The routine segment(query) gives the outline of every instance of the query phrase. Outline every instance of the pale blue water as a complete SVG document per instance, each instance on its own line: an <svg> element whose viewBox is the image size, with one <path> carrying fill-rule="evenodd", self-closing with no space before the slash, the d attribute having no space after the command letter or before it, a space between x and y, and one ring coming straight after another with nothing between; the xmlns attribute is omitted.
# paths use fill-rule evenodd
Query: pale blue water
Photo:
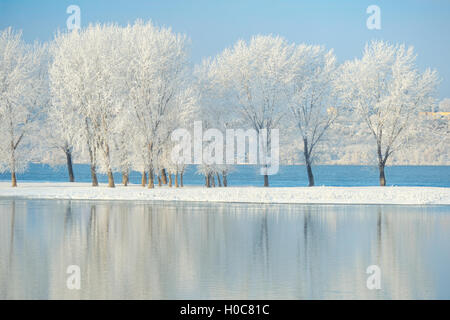
<svg viewBox="0 0 450 320"><path fill-rule="evenodd" d="M326 205L284 205L181 203L161 202L76 201L0 199L0 299L292 299L450 299L450 206ZM317 185L345 186L378 185L378 173L375 167L353 166L315 166ZM450 187L450 167L405 167L387 168L388 185L398 185ZM67 181L65 167L54 170L47 166L33 164L28 172L19 176L19 181ZM278 175L271 177L271 186L299 186L308 184L303 166L284 166ZM262 179L256 167L241 166L229 176L229 185L261 185ZM381 290L369 290L366 286L367 277L366 270L369 265L378 265L381 270ZM79 265L81 272L81 290L69 290L66 285L68 265ZM185 177L186 184L203 184L203 179L191 166ZM90 181L88 166L78 165L74 169L78 181ZM131 182L139 183L140 175L133 172ZM9 175L1 175L0 179L9 180ZM106 182L106 176L100 176L100 182Z"/></svg>
<svg viewBox="0 0 450 320"><path fill-rule="evenodd" d="M423 186L450 187L450 166L394 166L386 168L387 184L402 186ZM378 169L374 166L313 166L316 185L339 186L378 186ZM47 165L31 164L27 172L18 175L19 182L24 181L67 181L67 172L64 166L53 169ZM276 187L304 186L308 185L305 166L282 166L278 174L270 177L270 185ZM263 177L259 175L259 168L254 166L236 166L236 170L229 175L228 181L230 186L261 186L263 182ZM196 166L190 166L186 172L184 181L186 185L204 185L204 177L196 173ZM77 182L90 182L89 165L75 165L74 169ZM141 175L136 172L132 172L131 177L131 183L140 183ZM10 180L9 174L0 174L0 180ZM99 181L105 183L108 178L104 175L99 175ZM114 174L117 181L121 181L120 174Z"/></svg>
<svg viewBox="0 0 450 320"><path fill-rule="evenodd" d="M0 299L239 299L450 299L450 206L272 205L236 204L163 203L13 200L1 199L0 204ZM367 278L366 269L372 264L380 267L381 290L369 290L366 285ZM70 264L80 267L81 290L68 290L66 283L69 275L65 272Z"/></svg>

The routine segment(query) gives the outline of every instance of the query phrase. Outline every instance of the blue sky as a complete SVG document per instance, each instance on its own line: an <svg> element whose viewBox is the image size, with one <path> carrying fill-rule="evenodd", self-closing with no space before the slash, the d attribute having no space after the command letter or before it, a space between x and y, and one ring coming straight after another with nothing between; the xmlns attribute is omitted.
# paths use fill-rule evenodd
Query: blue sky
<svg viewBox="0 0 450 320"><path fill-rule="evenodd" d="M42 41L50 40L58 29L65 30L67 17L66 8L73 3L81 8L81 22L82 26L97 22L116 22L120 24L126 24L137 19L152 20L157 24L172 27L174 31L186 33L192 41L191 51L193 63L199 62L204 57L215 55L241 38L248 39L255 34L279 34L291 41L299 43L321 44L334 49L339 61L359 57L366 42L372 39L382 39L414 46L418 55L418 64L421 69L428 67L437 69L442 79L439 91L439 98L450 97L450 0L315 0L246 0L197 0L167 0L163 1L147 0L67 0L0 0L0 30L10 26L22 30L27 41L38 39ZM367 17L366 8L373 3L381 8L381 30L368 30L366 26Z"/></svg>

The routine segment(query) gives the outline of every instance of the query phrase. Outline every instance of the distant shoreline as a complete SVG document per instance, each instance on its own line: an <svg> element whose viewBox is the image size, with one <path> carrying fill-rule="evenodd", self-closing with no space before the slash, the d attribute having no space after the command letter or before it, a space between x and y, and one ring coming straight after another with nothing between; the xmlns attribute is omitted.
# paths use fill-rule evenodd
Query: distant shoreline
<svg viewBox="0 0 450 320"><path fill-rule="evenodd" d="M102 185L94 188L89 183L47 182L27 182L19 183L19 188L12 188L9 182L0 182L0 199L10 198L14 199L71 200L101 200L140 201L165 201L198 202L245 203L278 204L382 204L405 205L450 205L450 188L438 187L332 187L320 186L311 188L307 187L244 187L208 188L196 186L186 186L182 188L157 187L153 189L145 188L139 185L130 185L126 187L119 185L113 190Z"/></svg>

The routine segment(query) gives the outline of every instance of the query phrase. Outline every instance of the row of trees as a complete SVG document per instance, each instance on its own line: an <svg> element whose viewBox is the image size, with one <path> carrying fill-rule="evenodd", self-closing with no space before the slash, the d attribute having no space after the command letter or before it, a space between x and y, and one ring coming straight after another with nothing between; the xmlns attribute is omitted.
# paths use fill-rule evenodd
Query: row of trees
<svg viewBox="0 0 450 320"><path fill-rule="evenodd" d="M201 120L204 128L251 128L257 131L279 129L289 140L281 144L282 151L300 153L306 165L310 187L314 185L312 166L318 146L331 131L338 137L343 123L364 124L366 131L373 136L380 174L380 185L386 185L384 169L392 154L406 145L418 128L417 117L420 111L433 110L435 102L434 96L438 81L437 72L429 70L420 73L415 64L416 57L412 48L378 41L367 44L362 57L339 65L333 52L321 46L290 43L279 36L256 36L247 42L240 40L233 47L191 69L189 62L187 37L142 21L123 27L114 24L92 25L82 30L57 34L51 43L29 45L23 42L20 33L8 29L0 33L0 170L11 172L13 186L17 185L15 176L32 158L58 165L63 157L67 164L70 181L75 181L72 166L74 154L78 162L90 162L92 185L98 185L97 172L107 173L109 187L115 187L113 171L121 171L126 186L131 169L142 172L142 185L154 188L156 178L164 183L174 175L181 180L186 164L171 162L171 134L175 128L192 128L193 122ZM225 184L231 165L199 164L199 172L205 175L206 185ZM272 142L268 138L261 147L267 152ZM264 185L269 186L269 175L264 174Z"/></svg>

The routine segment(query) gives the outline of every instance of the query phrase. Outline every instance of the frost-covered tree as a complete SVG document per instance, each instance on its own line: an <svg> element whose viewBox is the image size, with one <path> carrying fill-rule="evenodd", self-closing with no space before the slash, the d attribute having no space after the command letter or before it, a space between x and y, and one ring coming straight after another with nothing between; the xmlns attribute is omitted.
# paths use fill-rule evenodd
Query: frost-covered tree
<svg viewBox="0 0 450 320"><path fill-rule="evenodd" d="M386 163L392 154L407 144L420 111L430 111L435 102L433 97L438 83L438 77L436 72L428 69L424 73L419 72L415 64L416 57L412 47L407 48L403 45L394 45L381 41L374 41L366 45L362 58L351 61L345 63L342 69L342 79L338 82L342 98L352 112L358 117L357 121L363 121L372 135L376 143L376 150L381 186L386 186L385 169Z"/></svg>
<svg viewBox="0 0 450 320"><path fill-rule="evenodd" d="M84 125L77 111L76 104L70 99L74 98L67 92L70 88L64 81L70 81L66 72L62 72L64 65L62 57L57 55L66 54L59 45L62 38L59 38L50 44L50 55L51 59L49 67L50 89L50 96L51 100L45 111L45 119L41 130L42 142L42 148L45 153L41 160L53 166L66 163L70 183L75 181L75 175L73 169L73 156L76 144L80 142ZM53 57L58 57L56 63L53 63ZM66 47L67 51L71 49Z"/></svg>
<svg viewBox="0 0 450 320"><path fill-rule="evenodd" d="M439 105L438 111L441 112L450 112L450 98L446 98L441 101L440 100L438 107Z"/></svg>
<svg viewBox="0 0 450 320"><path fill-rule="evenodd" d="M37 132L37 125L36 121L41 115L41 111L48 102L47 47L39 44L29 45L25 44L22 38L21 32L16 32L9 28L0 32L0 152L0 171L9 171L11 175L12 186L17 187L16 173L25 169L30 155L30 149L35 145L33 138Z"/></svg>
<svg viewBox="0 0 450 320"><path fill-rule="evenodd" d="M40 153L41 151L40 160L41 161L52 166L66 165L68 174L69 182L75 182L75 174L73 169L74 155L74 143L76 140L75 134L77 134L76 130L73 130L73 114L59 112L64 108L55 108L49 103L50 107L46 111L45 119L42 122L39 135L40 139Z"/></svg>
<svg viewBox="0 0 450 320"><path fill-rule="evenodd" d="M83 128L80 141L84 149L88 152L91 164L92 185L97 185L96 171L97 167L108 175L108 187L115 187L112 169L112 152L114 145L114 125L116 118L122 107L124 98L121 73L121 65L124 61L123 50L122 29L115 25L91 25L85 29L57 35L52 49L53 61L50 69L52 90L52 95L54 99L54 105L60 107L67 106L74 109L79 118L74 120L73 126Z"/></svg>
<svg viewBox="0 0 450 320"><path fill-rule="evenodd" d="M57 124L61 127L61 132L77 138L73 142L83 155L88 154L92 183L93 186L98 186L97 173L97 146L93 129L89 118L81 111L87 103L87 97L90 93L90 71L88 65L86 53L81 54L82 48L79 53L76 49L83 45L82 33L75 31L71 33L61 33L56 36L51 46L52 61L49 69L50 79L50 87L52 99L52 110L49 110L49 118L57 118L62 117L64 120Z"/></svg>
<svg viewBox="0 0 450 320"><path fill-rule="evenodd" d="M291 81L293 62L292 56L294 51L294 46L290 44L284 39L278 36L255 36L248 43L242 40L238 41L232 48L225 50L215 58L204 62L207 75L211 84L215 89L220 105L224 107L220 112L233 114L235 119L242 119L241 124L256 130L257 134L263 133L265 128L268 135L264 142L260 143L260 156L260 162L263 166L264 180L264 186L269 186L269 181L266 162L271 143L270 138L272 129L278 129L282 117L285 113L286 100L284 92L286 84Z"/></svg>
<svg viewBox="0 0 450 320"><path fill-rule="evenodd" d="M136 138L135 132L133 128L131 120L128 114L122 110L118 115L114 124L114 130L116 134L114 136L113 165L114 168L122 174L122 185L127 186L129 182L129 176L133 167L134 153L133 145L132 141Z"/></svg>
<svg viewBox="0 0 450 320"><path fill-rule="evenodd" d="M221 95L221 90L211 73L211 60L207 59L195 68L195 83L198 93L198 113L197 121L202 119L202 129L213 128L220 129L222 133L226 133L226 129L233 129L242 125L242 120L238 118L236 113L232 112L223 112L229 107L227 99L223 99ZM205 184L207 187L212 185L213 176L216 175L219 186L223 183L224 188L228 186L227 176L233 169L233 164L223 162L212 166L204 163L198 166L197 173L205 175ZM224 144L223 155L226 155L226 147ZM208 142L203 142L204 148L207 147Z"/></svg>
<svg viewBox="0 0 450 320"><path fill-rule="evenodd" d="M306 166L309 183L309 186L314 186L314 176L311 168L317 145L324 137L327 131L336 119L338 114L338 108L334 85L336 74L336 59L332 51L326 51L324 47L320 46L298 45L293 56L294 61L292 71L294 75L293 81L289 84L287 91L291 122L297 129L300 136L304 159Z"/></svg>
<svg viewBox="0 0 450 320"><path fill-rule="evenodd" d="M444 114L432 112L421 112L415 120L415 124L412 128L412 133L409 138L407 146L394 155L394 160L398 162L412 165L423 164L432 164L443 165L448 164L449 159L450 141L450 135L449 118Z"/></svg>
<svg viewBox="0 0 450 320"><path fill-rule="evenodd" d="M184 88L188 69L187 39L184 35L176 34L169 29L154 26L151 22L145 23L138 21L133 25L128 26L124 31L124 43L127 50L127 71L125 81L128 102L127 107L131 116L133 125L139 136L133 143L135 143L136 156L142 160L149 177L149 188L153 188L157 158L160 151L157 143L166 132L171 120L170 114L178 112L175 108L177 95Z"/></svg>
<svg viewBox="0 0 450 320"><path fill-rule="evenodd" d="M172 140L172 133L181 128L187 130L192 135L194 122L200 118L199 97L198 88L193 85L189 85L178 93L174 101L176 112L172 112L167 119L167 124L162 132L161 153L160 167L161 177L164 181L164 173L172 171L175 175L175 186L184 187L184 174L188 164L191 162L184 157L177 157L174 160L172 153L175 146L175 141Z"/></svg>

